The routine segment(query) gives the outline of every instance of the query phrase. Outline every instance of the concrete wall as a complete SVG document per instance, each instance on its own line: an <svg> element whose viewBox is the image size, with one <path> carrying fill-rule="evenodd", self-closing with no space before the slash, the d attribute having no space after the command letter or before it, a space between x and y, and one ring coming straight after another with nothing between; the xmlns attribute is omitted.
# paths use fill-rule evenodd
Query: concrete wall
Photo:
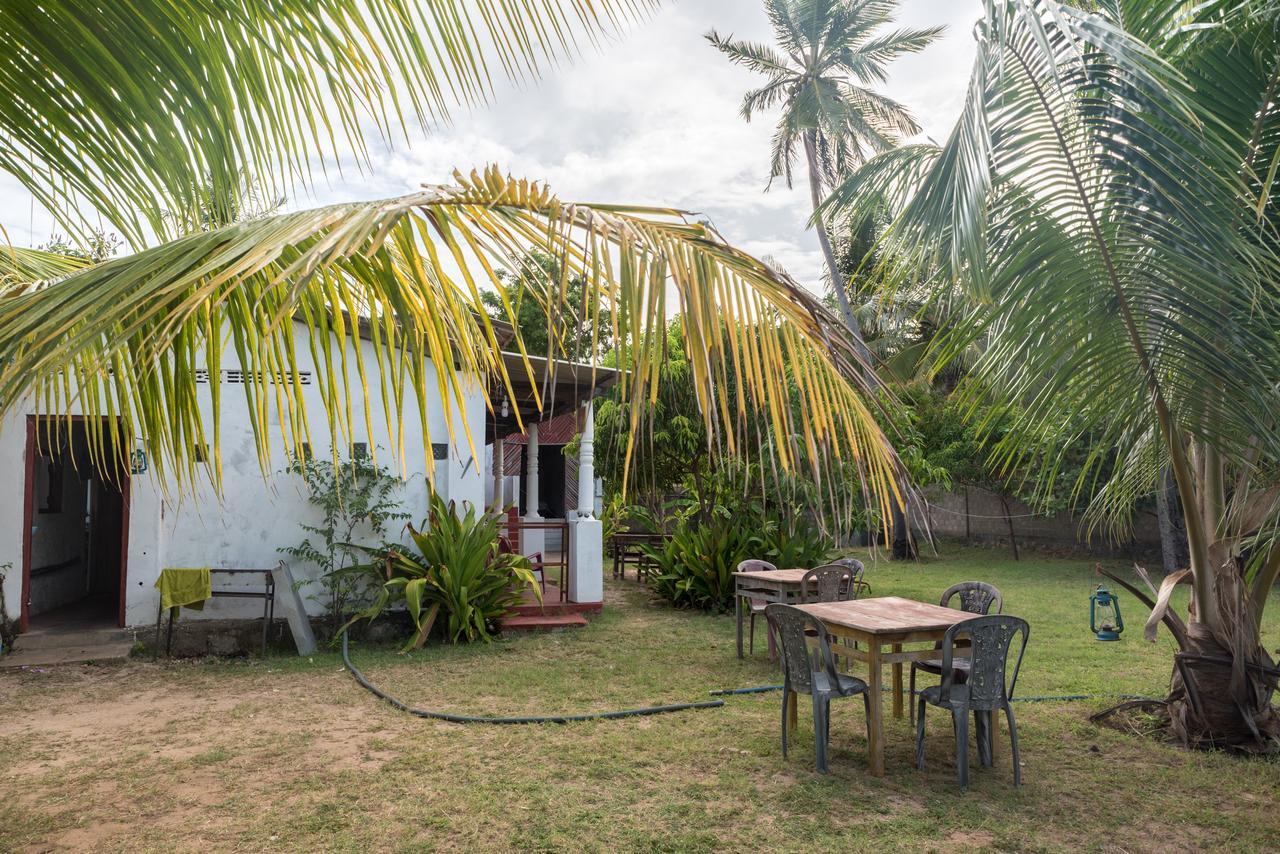
<svg viewBox="0 0 1280 854"><path fill-rule="evenodd" d="M302 522L318 522L319 514L308 504L299 478L282 473L288 462L277 437L274 442L266 481L259 466L241 385L222 382L222 437L223 491L221 497L206 483L164 490L152 471L132 477L126 593L126 625L144 625L155 621L158 596L153 584L164 566L269 567L283 557L278 549L303 541ZM350 442L367 442L379 463L396 471L405 480L399 498L414 522L421 522L427 511L429 448L424 448L420 419L411 394L406 392L401 435L393 436L386 427L377 383L369 389L372 431L367 435L363 406L353 400L353 436L337 437L344 459ZM0 564L14 564L4 584L12 618L18 617L21 597L26 418L35 408L21 405L0 424ZM432 390L427 419L432 442L449 443L446 460L435 461L435 487L449 500L483 502L483 465L472 462L461 411L453 407L454 442L450 442L445 408ZM325 459L334 440L328 433L318 386L313 383L303 390L314 456ZM260 603L250 600L221 599L210 602L200 616L211 619L250 617L260 613ZM465 414L479 449L483 448L485 408L478 386L466 399ZM313 578L315 568L290 561L296 578ZM300 345L298 370L313 370L309 351ZM377 363L370 344L363 341L365 363L375 372ZM233 349L224 351L223 372L236 369ZM210 385L198 386L208 423ZM398 442L404 447L403 466L394 457ZM429 370L425 387L430 391L437 387ZM390 538L399 538L398 524L387 530ZM317 615L322 609L317 603L307 605ZM353 363L350 378L357 382Z"/></svg>
<svg viewBox="0 0 1280 854"><path fill-rule="evenodd" d="M1087 532L1082 529L1079 518L1066 513L1046 516L1015 500L1011 500L1008 508L1013 519L1014 533L1019 545L1106 554L1159 551L1160 537L1157 520L1153 514L1139 513L1135 519L1135 530L1132 539L1125 543L1111 543L1100 533L1087 540ZM1009 540L1009 527L999 495L971 487L966 490L961 489L951 492L930 491L928 495L930 527L935 536L947 539L968 539L972 541L1007 544Z"/></svg>

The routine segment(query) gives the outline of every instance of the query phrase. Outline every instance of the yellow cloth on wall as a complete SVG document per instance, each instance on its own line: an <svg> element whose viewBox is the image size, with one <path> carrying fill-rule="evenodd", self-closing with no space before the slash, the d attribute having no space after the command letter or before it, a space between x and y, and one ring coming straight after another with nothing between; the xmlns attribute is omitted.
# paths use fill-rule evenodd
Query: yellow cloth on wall
<svg viewBox="0 0 1280 854"><path fill-rule="evenodd" d="M161 592L161 609L185 607L195 610L202 610L205 601L212 596L210 568L164 568L154 586Z"/></svg>

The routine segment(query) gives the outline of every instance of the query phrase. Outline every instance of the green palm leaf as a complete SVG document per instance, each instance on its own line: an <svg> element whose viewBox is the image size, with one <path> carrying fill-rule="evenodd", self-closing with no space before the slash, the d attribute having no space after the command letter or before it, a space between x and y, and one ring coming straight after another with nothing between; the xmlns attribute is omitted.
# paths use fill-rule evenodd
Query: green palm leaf
<svg viewBox="0 0 1280 854"><path fill-rule="evenodd" d="M234 220L236 190L246 169L276 197L317 170L367 165L366 139L372 134L390 142L403 139L406 123L423 126L444 119L455 104L474 104L490 96L495 75L525 79L572 54L579 39L594 39L654 7L657 0L429 0L134 0L104 3L52 0L0 4L0 160L0 169L14 176L69 228L83 228L94 210L136 246L204 223Z"/></svg>

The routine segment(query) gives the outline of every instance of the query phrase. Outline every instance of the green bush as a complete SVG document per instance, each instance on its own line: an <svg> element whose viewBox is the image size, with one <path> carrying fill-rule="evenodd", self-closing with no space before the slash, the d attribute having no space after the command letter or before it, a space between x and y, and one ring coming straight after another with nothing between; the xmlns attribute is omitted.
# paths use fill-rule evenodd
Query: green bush
<svg viewBox="0 0 1280 854"><path fill-rule="evenodd" d="M808 524L796 524L792 532L784 531L777 520L748 513L732 514L715 513L709 520L702 521L692 518L684 520L663 547L650 549L649 554L657 565L657 573L652 580L652 589L658 597L678 607L714 611L724 611L733 607L734 580L731 574L742 560L754 558L767 560L783 568L814 566L822 562L829 549L818 532Z"/></svg>
<svg viewBox="0 0 1280 854"><path fill-rule="evenodd" d="M404 650L421 647L438 621L448 642L490 641L498 621L521 601L525 587L531 588L540 596L540 589L527 557L501 552L499 545L500 514L468 508L464 516L457 515L454 504L433 494L430 500L430 513L422 531L408 525L413 546L392 545L380 550L365 550L378 559L348 570L373 576L381 586L376 601L347 624L363 619L373 620L393 604L403 603L416 628Z"/></svg>

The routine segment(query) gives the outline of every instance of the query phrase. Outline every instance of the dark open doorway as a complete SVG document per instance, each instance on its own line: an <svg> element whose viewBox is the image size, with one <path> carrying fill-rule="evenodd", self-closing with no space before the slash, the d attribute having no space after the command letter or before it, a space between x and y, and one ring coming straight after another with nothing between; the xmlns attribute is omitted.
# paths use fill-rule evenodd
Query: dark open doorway
<svg viewBox="0 0 1280 854"><path fill-rule="evenodd" d="M25 490L26 525L23 548L23 585L20 629L25 632L33 628L123 626L127 547L129 476L124 449L115 446L104 427L101 453L94 453L88 422L83 419L72 420L28 417Z"/></svg>
<svg viewBox="0 0 1280 854"><path fill-rule="evenodd" d="M566 506L564 445L539 445L539 503L538 512L544 519L565 519ZM519 488L518 505L521 516L530 513L527 504L528 446L525 446L522 465L519 475Z"/></svg>

